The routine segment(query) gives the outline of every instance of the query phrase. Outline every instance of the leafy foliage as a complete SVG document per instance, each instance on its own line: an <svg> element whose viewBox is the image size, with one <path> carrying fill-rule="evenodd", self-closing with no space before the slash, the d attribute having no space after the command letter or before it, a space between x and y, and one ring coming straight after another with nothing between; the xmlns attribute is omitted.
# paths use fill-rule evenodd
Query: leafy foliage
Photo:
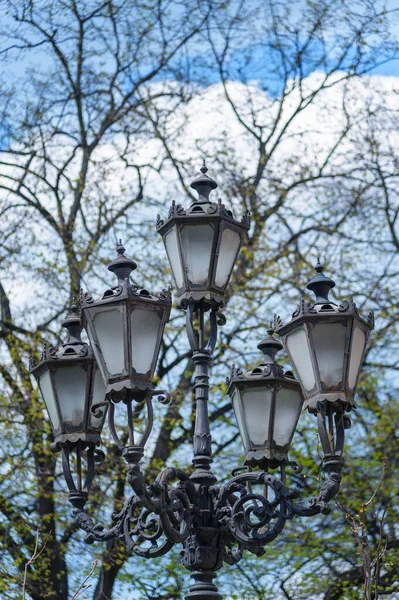
<svg viewBox="0 0 399 600"><path fill-rule="evenodd" d="M360 305L376 309L377 327L369 347L359 393L359 405L347 443L347 464L339 508L326 518L291 522L263 559L249 559L218 577L222 589L232 598L359 598L363 596L364 560L356 553L360 540L380 562L369 573L382 596L397 593L398 545L398 505L395 490L398 449L396 422L399 233L398 229L397 80L367 74L397 55L397 45L390 30L397 16L381 2L322 0L299 2L243 0L226 2L164 1L48 2L13 0L3 3L1 57L3 67L0 138L1 278L0 447L0 591L3 598L21 598L24 570L34 552L38 528L46 542L40 557L27 568L26 590L33 600L71 598L89 571L94 556L100 562L88 594L95 600L105 600L122 593L133 598L181 598L187 582L176 551L155 565L128 558L122 546L110 541L103 547L86 548L69 518L64 485L57 458L50 452L51 434L41 401L26 369L29 355L36 355L44 343L58 343L60 317L82 285L95 293L105 286L107 264L119 236L140 264L139 282L157 290L171 278L153 223L156 212L166 212L171 193L190 203L189 177L203 156L236 214L251 210L253 224L235 270L226 312L228 317L215 357L211 408L216 472L222 477L240 462L241 449L223 381L233 360L245 367L259 360L254 348L275 310L287 316L301 295L318 253L324 258L342 296L354 294ZM145 460L149 480L165 463L189 466L193 424L192 373L182 316L175 310L164 339L157 376L173 392L173 401L167 409L161 408ZM105 432L106 461L98 467L90 508L100 522L123 504L125 469ZM304 465L304 477L292 476L305 495L313 494L320 484L314 421L305 415L296 434L292 456ZM361 509L377 487L386 460L384 479L367 511Z"/></svg>

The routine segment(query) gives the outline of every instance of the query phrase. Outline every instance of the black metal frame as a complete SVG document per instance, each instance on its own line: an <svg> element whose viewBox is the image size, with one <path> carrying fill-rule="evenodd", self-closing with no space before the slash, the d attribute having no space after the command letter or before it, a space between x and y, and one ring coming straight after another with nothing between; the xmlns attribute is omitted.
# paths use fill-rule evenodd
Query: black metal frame
<svg viewBox="0 0 399 600"><path fill-rule="evenodd" d="M239 234L241 242L237 249L235 260L239 252L243 238L250 226L250 218L249 213L245 214L240 221L235 219L232 213L219 199L217 204L209 201L209 193L218 186L216 182L206 175L208 168L204 165L201 169L202 175L193 181L191 185L199 194L199 199L186 210L182 205L172 202L167 219L164 222L158 214L157 221L157 230L162 236L164 240L168 233L174 228L178 247L180 264L182 269L183 285L178 287L176 281L176 295L179 305L183 308L205 299L210 306L224 306L224 294L228 285L229 277L223 287L216 285L215 279L218 266L219 252L223 233L225 229L231 229ZM214 229L212 249L207 278L203 285L196 285L189 281L187 272L185 268L185 257L182 249L181 232L184 226L209 225Z"/></svg>
<svg viewBox="0 0 399 600"><path fill-rule="evenodd" d="M180 469L165 468L152 484L147 485L139 464L151 425L152 413L151 398L147 396L146 403L150 423L137 444L129 432L129 444L121 449L128 466L127 480L133 491L120 513L114 516L114 525L108 529L96 524L84 509L88 483L80 492L75 484L71 488L71 476L67 477L76 523L86 534L87 543L112 539L121 539L129 552L149 558L163 556L176 544L182 544L183 565L192 573L194 580L186 600L222 600L213 580L224 562L231 564L238 563L246 549L259 556L265 552L264 547L280 534L286 522L296 516L308 517L329 511L328 504L338 491L343 463L342 452L346 419L342 413L334 419L330 406L321 405L318 418L319 432L325 457L323 465L326 478L317 496L306 501L294 502L299 492L286 489L285 463L281 465L281 480L266 472L252 472L247 468L236 470L230 480L220 487L211 469L212 455L208 410L209 370L216 341L219 315L215 306L210 312L203 299L198 303L190 302L187 308L187 331L195 367L194 387L196 402L196 415L193 445L193 458L194 470L191 475ZM131 400L127 402L130 427L133 426ZM114 436L113 413L112 407L109 414L111 432ZM93 459L88 455L90 480ZM262 493L254 493L253 488L261 485ZM121 442L116 435L115 441L122 448ZM207 314L209 321L207 328L205 322Z"/></svg>
<svg viewBox="0 0 399 600"><path fill-rule="evenodd" d="M372 311L364 318L360 316L353 298L336 305L327 299L325 304L301 300L293 314L290 322L284 325L279 317L276 318L276 331L289 355L293 364L295 363L287 343L287 338L291 335L302 329L305 333L312 362L312 366L316 384L312 390L307 390L302 386L303 393L305 397L305 407L316 413L318 409L318 404L322 401L328 401L339 410L339 404L344 405L349 412L354 405L354 398L357 382L354 387L349 388L348 381L353 334L355 325L363 330L365 337L365 344L360 364L363 360L369 335L374 326L374 316ZM315 323L340 323L346 327L345 342L342 369L343 378L339 385L333 386L326 386L321 380L319 367L312 338L312 330Z"/></svg>
<svg viewBox="0 0 399 600"><path fill-rule="evenodd" d="M67 318L62 325L68 330L69 341L57 348L46 347L41 354L39 362L31 358L29 364L30 373L34 375L40 387L40 378L45 372L49 373L50 382L60 425L60 427L55 427L50 417L54 438L53 448L59 450L63 444L74 444L81 442L83 446L94 446L99 444L101 440L100 436L105 417L106 407L103 412L94 414L92 404L95 380L98 369L91 347L80 339L82 328L78 307L73 305ZM66 423L61 411L59 396L55 382L55 374L64 368L82 368L86 374L86 380L82 426L76 426ZM92 427L91 419L93 415L103 420L97 427Z"/></svg>
<svg viewBox="0 0 399 600"><path fill-rule="evenodd" d="M268 434L265 447L252 444L248 437L243 443L246 454L245 464L255 467L266 468L276 468L282 462L288 462L287 455L296 426L292 429L292 434L287 444L280 446L274 442L274 427L278 393L281 388L295 392L302 398L302 404L298 403L297 424L303 404L303 398L300 385L291 371L286 371L274 360L259 365L247 373L233 365L231 371L231 375L226 380L228 387L227 392L232 400L234 392L239 396L238 401L241 409L243 403L242 390L251 388L268 387L272 393ZM243 409L240 417L244 419ZM233 403L234 411L236 409Z"/></svg>
<svg viewBox="0 0 399 600"><path fill-rule="evenodd" d="M136 263L124 255L125 249L120 242L117 249L118 257L107 267L118 276L118 285L105 291L101 298L94 300L91 294L81 292L81 304L83 319L83 324L88 333L94 353L104 378L107 382L106 395L116 403L134 395L137 400L141 391L140 399L144 399L149 391L153 389L153 379L165 325L169 319L171 308L171 293L169 289L165 289L157 296L152 295L146 290L132 284L129 280L130 272L136 268ZM159 314L160 319L157 342L150 370L145 373L139 373L128 367L132 365L131 332L131 312L136 309L153 311ZM122 372L111 374L108 370L106 362L101 350L94 324L94 317L108 308L121 311L123 334L124 366Z"/></svg>

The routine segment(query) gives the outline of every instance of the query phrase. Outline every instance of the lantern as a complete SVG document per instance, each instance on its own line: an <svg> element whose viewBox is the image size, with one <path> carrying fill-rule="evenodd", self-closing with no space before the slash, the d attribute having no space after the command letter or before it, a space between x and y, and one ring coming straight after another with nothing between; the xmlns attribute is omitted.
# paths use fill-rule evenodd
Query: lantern
<svg viewBox="0 0 399 600"><path fill-rule="evenodd" d="M368 338L374 324L373 312L370 312L367 318L360 317L353 299L337 304L329 300L329 292L336 284L323 274L323 266L318 262L316 269L317 275L307 284L307 288L315 293L316 299L315 303L301 301L290 322L284 326L280 319L276 330L289 354L303 391L306 400L305 405L311 412L317 412L319 403L328 403L333 411L350 410L354 404L354 396Z"/></svg>
<svg viewBox="0 0 399 600"><path fill-rule="evenodd" d="M84 324L106 387L106 396L116 402L133 398L137 400L144 399L148 391L153 389L153 379L164 329L170 315L171 303L170 292L165 290L157 296L153 296L146 290L133 285L129 280L130 274L137 266L135 262L124 255L125 249L120 242L117 248L118 257L107 267L117 276L118 285L108 290L96 301L87 293L82 295L82 305Z"/></svg>
<svg viewBox="0 0 399 600"><path fill-rule="evenodd" d="M245 374L233 366L231 376L228 380L228 393L231 399L240 433L246 454L245 463L253 466L270 467L274 468L287 461L287 454L296 428L303 402L303 398L299 383L290 371L284 372L283 368L275 362L275 354L284 347L272 335L271 329L267 338L258 345L264 356L263 362L253 369Z"/></svg>
<svg viewBox="0 0 399 600"><path fill-rule="evenodd" d="M236 220L231 212L220 201L216 204L209 200L209 193L217 187L217 183L206 174L208 170L205 164L201 169L201 175L190 184L198 193L198 200L187 209L173 202L166 221L161 220L158 214L157 228L163 239L174 279L179 306L184 308L189 301L199 302L205 300L207 304L223 306L224 297L243 238L250 225L248 212L241 221Z"/></svg>
<svg viewBox="0 0 399 600"><path fill-rule="evenodd" d="M105 417L106 409L97 410L90 410L96 405L103 404L105 396L105 388L101 374L94 359L93 353L89 345L81 340L82 327L77 305L73 306L62 325L67 329L69 336L68 342L57 348L46 348L43 352L39 364L31 358L30 365L30 371L37 381L39 388L47 409L55 439L55 446L59 447L66 443L72 445L80 441L84 445L91 446L100 444L100 435Z"/></svg>

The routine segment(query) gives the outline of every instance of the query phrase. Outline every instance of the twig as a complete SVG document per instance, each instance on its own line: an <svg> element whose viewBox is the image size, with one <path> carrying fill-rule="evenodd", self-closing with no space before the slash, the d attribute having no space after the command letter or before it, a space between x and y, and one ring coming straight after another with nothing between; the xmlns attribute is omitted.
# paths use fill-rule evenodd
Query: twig
<svg viewBox="0 0 399 600"><path fill-rule="evenodd" d="M95 560L92 564L91 570L72 598L72 600L76 600L81 594L81 593L85 591L91 587L91 583L87 583L94 573L95 570L98 564L98 560Z"/></svg>
<svg viewBox="0 0 399 600"><path fill-rule="evenodd" d="M42 553L46 547L49 538L53 531L50 531L41 549L38 552L40 534L42 529L38 528L35 543L35 547L32 555L30 559L26 562L24 570L23 589L23 600L25 600L26 596L26 583L27 579L28 569L39 557Z"/></svg>

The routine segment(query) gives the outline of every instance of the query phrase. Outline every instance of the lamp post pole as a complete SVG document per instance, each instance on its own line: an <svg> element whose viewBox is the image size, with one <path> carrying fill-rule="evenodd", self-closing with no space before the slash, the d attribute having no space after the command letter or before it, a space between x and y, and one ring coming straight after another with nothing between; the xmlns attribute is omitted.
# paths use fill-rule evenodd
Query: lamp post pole
<svg viewBox="0 0 399 600"><path fill-rule="evenodd" d="M194 312L192 303L187 310L187 328L195 370L194 388L196 409L193 442L193 457L194 471L190 478L197 490L199 502L199 511L195 525L195 534L186 540L184 546L183 563L191 572L195 582L190 588L187 600L222 600L213 581L216 576L216 571L221 565L220 553L215 542L219 533L213 522L214 516L213 499L210 488L216 484L216 478L211 469L212 455L211 438L208 409L209 387L209 372L212 360L212 356L217 336L216 310L212 310L210 314L210 331L209 340L205 344L205 315L204 304L201 300L198 309L198 331L197 336L194 327Z"/></svg>
<svg viewBox="0 0 399 600"><path fill-rule="evenodd" d="M193 443L193 473L176 468L164 468L153 483L147 484L140 466L153 423L153 397L167 403L168 393L154 389L153 379L164 329L172 304L168 290L155 295L130 283L130 274L138 265L126 256L121 242L108 269L117 275L117 283L96 300L88 293L81 295L82 323L75 306L64 324L69 333L69 341L56 349L45 349L39 362L30 363L46 405L55 438L53 449L62 451L64 473L76 523L85 532L88 543L117 539L124 543L129 553L155 559L169 552L176 543L182 545L182 562L194 579L185 600L222 600L214 580L223 563L238 564L246 550L260 557L293 516L309 517L330 511L328 504L339 491L343 461L344 433L351 423L345 413L352 410L358 377L373 319L372 313L363 319L352 300L338 304L327 297L335 282L324 275L320 263L307 287L315 293L315 302L301 300L290 322L284 325L278 316L259 348L264 354L262 362L246 373L233 365L227 385L246 455L244 468L234 470L230 479L220 487L211 469L212 449L208 409L210 369L219 326L226 320L220 311L238 252L250 225L248 214L239 222L223 204L210 202L209 195L217 186L204 165L192 185L200 197L187 209L173 203L165 222L158 216L157 227L163 239L174 278L178 306L186 312L186 327L194 364L195 420ZM94 474L94 461L106 459L99 447L106 413L111 434L128 466L127 482L133 490L109 529L96 523L85 508ZM286 487L286 466L296 467L287 456L304 401L309 412L315 414L323 452L324 483L315 497L300 500L297 490ZM126 442L119 437L115 423L115 405L120 402L126 406ZM296 373L284 370L275 359L284 344ZM144 411L146 420L144 430L138 435L135 418ZM84 325L91 344L82 342L80 333ZM71 453L76 453L76 462L70 460ZM278 332L282 344L273 335Z"/></svg>

